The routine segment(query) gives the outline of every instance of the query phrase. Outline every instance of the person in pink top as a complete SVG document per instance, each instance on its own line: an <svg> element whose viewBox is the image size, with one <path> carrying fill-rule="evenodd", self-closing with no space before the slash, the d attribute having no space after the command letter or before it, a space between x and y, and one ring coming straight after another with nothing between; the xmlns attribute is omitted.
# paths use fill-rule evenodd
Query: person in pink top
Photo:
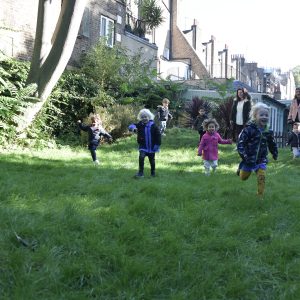
<svg viewBox="0 0 300 300"><path fill-rule="evenodd" d="M218 132L219 126L215 119L206 119L203 123L203 127L206 131L206 132L201 139L199 144L198 151L198 156L202 156L204 164L205 175L210 176L210 167L214 173L218 165L218 144L233 144L231 139L226 140L222 139Z"/></svg>

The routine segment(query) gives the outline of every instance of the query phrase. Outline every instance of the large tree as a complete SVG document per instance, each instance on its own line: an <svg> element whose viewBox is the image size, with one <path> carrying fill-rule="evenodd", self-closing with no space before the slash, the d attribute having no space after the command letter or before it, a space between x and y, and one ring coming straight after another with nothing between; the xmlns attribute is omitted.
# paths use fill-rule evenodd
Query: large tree
<svg viewBox="0 0 300 300"><path fill-rule="evenodd" d="M37 91L40 101L29 107L25 112L24 117L24 121L19 124L18 131L20 132L27 128L32 122L37 113L39 112L64 70L72 53L80 25L86 2L86 0L39 0L38 13L34 48L29 75L27 81L28 84L33 83L37 83Z"/></svg>

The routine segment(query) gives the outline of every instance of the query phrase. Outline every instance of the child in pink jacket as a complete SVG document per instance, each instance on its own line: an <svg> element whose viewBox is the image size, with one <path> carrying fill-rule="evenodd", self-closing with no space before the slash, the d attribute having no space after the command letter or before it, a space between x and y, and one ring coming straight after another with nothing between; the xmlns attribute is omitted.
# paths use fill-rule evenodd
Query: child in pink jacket
<svg viewBox="0 0 300 300"><path fill-rule="evenodd" d="M201 139L198 150L198 156L202 156L203 158L205 173L208 177L210 174L210 169L211 167L214 173L218 165L218 144L233 144L231 139L226 140L222 139L218 132L219 126L215 119L206 119L203 123L203 127L206 131L206 132Z"/></svg>

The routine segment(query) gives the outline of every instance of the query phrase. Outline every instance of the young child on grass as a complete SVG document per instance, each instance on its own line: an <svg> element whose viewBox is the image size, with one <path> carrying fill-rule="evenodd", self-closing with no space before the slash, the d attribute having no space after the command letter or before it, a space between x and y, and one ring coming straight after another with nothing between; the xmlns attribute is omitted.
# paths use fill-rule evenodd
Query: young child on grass
<svg viewBox="0 0 300 300"><path fill-rule="evenodd" d="M299 123L294 123L293 126L292 132L289 134L288 141L286 145L291 145L291 149L293 153L293 159L298 158L300 157L300 138L299 127Z"/></svg>
<svg viewBox="0 0 300 300"><path fill-rule="evenodd" d="M96 115L91 116L90 119L91 123L88 125L82 124L81 120L78 120L77 122L80 129L88 133L88 148L90 151L94 165L99 165L99 160L97 159L96 150L100 143L101 136L103 136L108 139L112 140L112 136L108 133L106 132L102 126L102 122L100 116L96 114Z"/></svg>
<svg viewBox="0 0 300 300"><path fill-rule="evenodd" d="M168 107L170 102L169 99L165 98L162 101L162 105L159 105L157 108L157 114L160 125L160 132L162 135L166 135L165 134L168 118L172 119L172 115L170 114L169 109Z"/></svg>
<svg viewBox="0 0 300 300"><path fill-rule="evenodd" d="M259 102L253 106L250 113L251 121L242 131L239 136L237 146L237 151L242 159L237 173L243 181L248 179L252 172L255 171L257 175L257 196L263 196L265 188L265 177L268 160L267 158L268 152L268 148L272 155L274 160L277 160L278 154L278 149L274 138L273 131L268 128L269 116L269 108L266 104Z"/></svg>
<svg viewBox="0 0 300 300"><path fill-rule="evenodd" d="M198 114L194 122L193 127L194 129L198 131L200 137L199 141L200 141L202 137L205 133L205 131L203 127L203 121L209 117L207 115L204 108L202 107L200 107L198 111Z"/></svg>
<svg viewBox="0 0 300 300"><path fill-rule="evenodd" d="M142 109L138 114L137 118L138 118L139 122L135 124L131 124L129 127L129 130L137 133L137 141L139 145L139 170L135 177L140 178L144 177L144 161L146 156L148 156L149 161L151 168L151 176L155 178L155 153L159 152L161 143L161 135L159 129L155 124L153 120L155 116L147 109Z"/></svg>
<svg viewBox="0 0 300 300"><path fill-rule="evenodd" d="M198 149L198 156L202 156L203 158L205 173L205 175L209 176L211 167L214 173L218 165L218 144L233 144L231 139L226 140L222 139L218 132L219 126L216 120L210 118L203 121L203 127L206 131L206 132L201 139Z"/></svg>

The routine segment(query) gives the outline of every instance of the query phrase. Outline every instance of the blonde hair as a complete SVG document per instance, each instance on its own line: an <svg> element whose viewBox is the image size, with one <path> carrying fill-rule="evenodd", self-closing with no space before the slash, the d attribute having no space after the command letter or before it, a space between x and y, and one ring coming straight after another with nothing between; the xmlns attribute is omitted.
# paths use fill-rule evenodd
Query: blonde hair
<svg viewBox="0 0 300 300"><path fill-rule="evenodd" d="M252 108L250 112L250 119L253 121L257 120L256 119L257 114L259 110L264 109L268 110L269 113L270 108L269 106L262 102L259 102L255 104Z"/></svg>
<svg viewBox="0 0 300 300"><path fill-rule="evenodd" d="M165 97L162 101L162 103L166 103L169 104L170 102L170 100L166 98Z"/></svg>
<svg viewBox="0 0 300 300"><path fill-rule="evenodd" d="M212 123L213 124L215 125L216 131L219 129L219 125L217 121L215 120L217 119L211 118L207 118L209 119L205 119L202 124L202 125L205 130L208 130L208 125Z"/></svg>
<svg viewBox="0 0 300 300"><path fill-rule="evenodd" d="M89 116L89 118L91 122L95 122L99 124L100 125L102 125L102 121L100 115L96 113L91 113Z"/></svg>
<svg viewBox="0 0 300 300"><path fill-rule="evenodd" d="M153 115L149 109L141 109L137 116L138 121L139 120L141 120L141 116L144 115L145 115L150 119L148 120L153 120L154 118L154 113Z"/></svg>

